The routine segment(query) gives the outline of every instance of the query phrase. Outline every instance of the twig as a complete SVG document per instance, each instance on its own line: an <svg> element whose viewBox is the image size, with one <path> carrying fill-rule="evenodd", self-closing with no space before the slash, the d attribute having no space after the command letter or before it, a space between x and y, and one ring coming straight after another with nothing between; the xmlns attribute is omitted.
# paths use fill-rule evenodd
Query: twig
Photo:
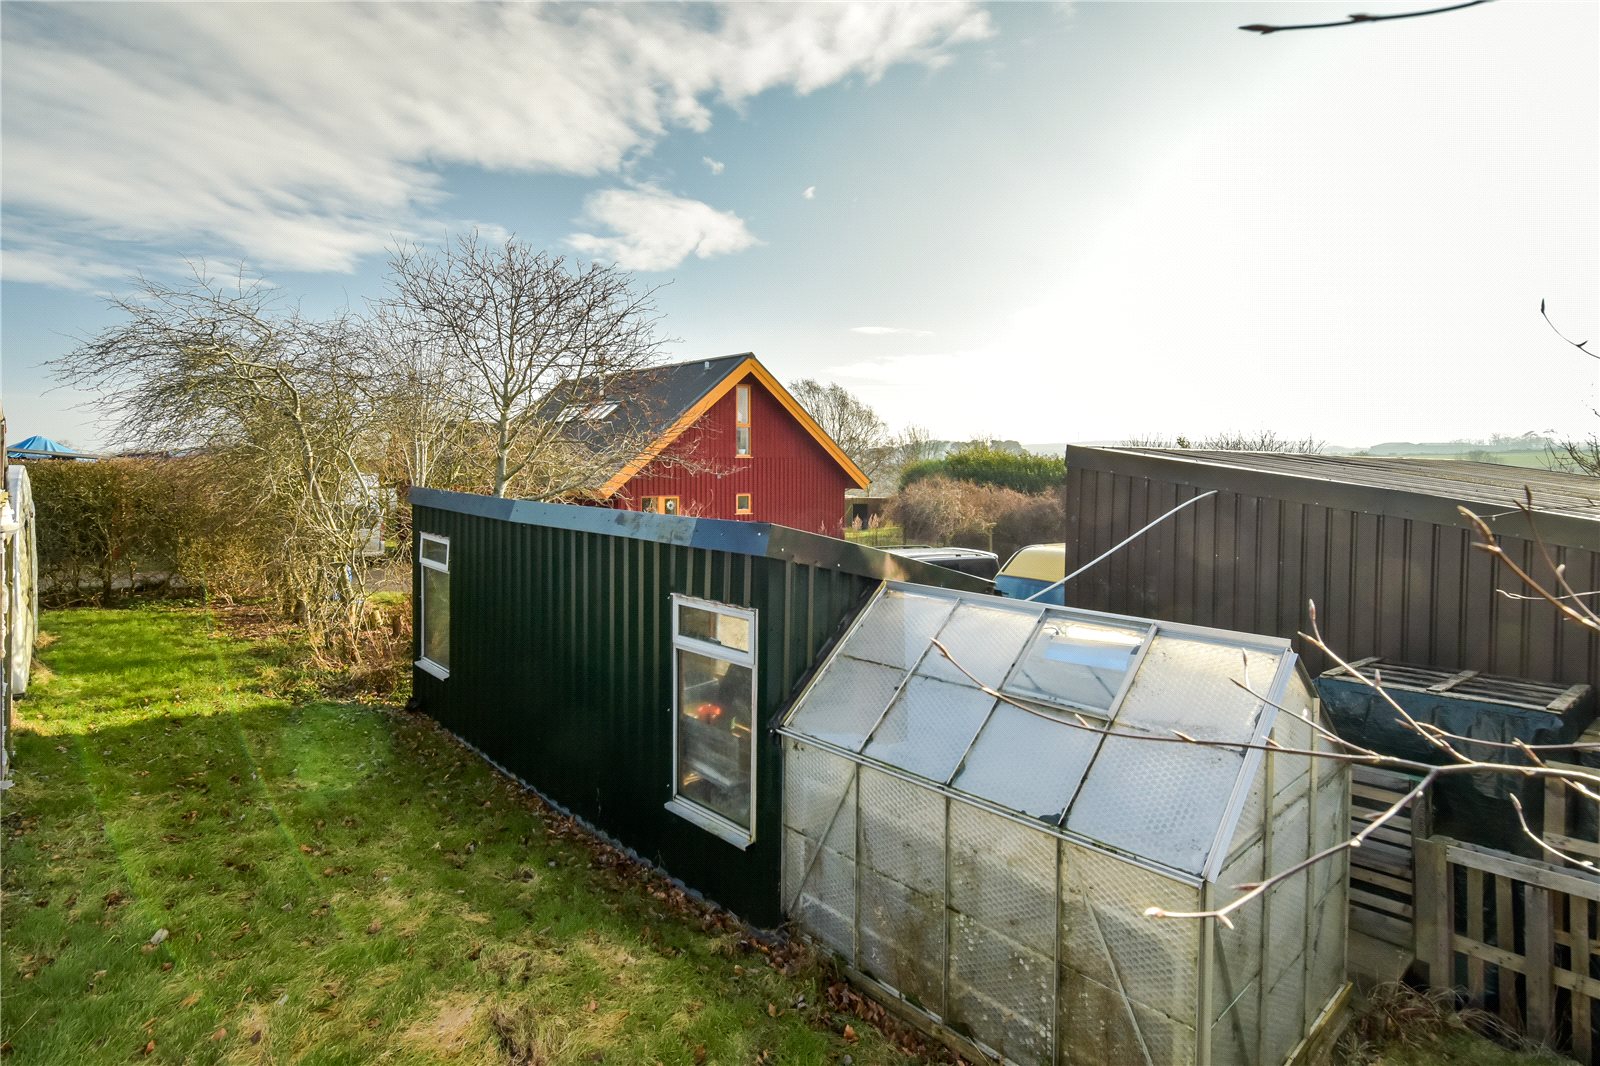
<svg viewBox="0 0 1600 1066"><path fill-rule="evenodd" d="M1600 620L1592 616L1592 612L1582 613L1571 608L1524 569L1505 552L1492 529L1470 509L1462 506L1457 510L1475 525L1483 540L1472 545L1497 559L1540 598L1550 603L1568 619L1593 630L1600 631Z"/></svg>
<svg viewBox="0 0 1600 1066"><path fill-rule="evenodd" d="M1600 359L1600 353L1591 352L1586 347L1589 341L1575 342L1563 334L1553 323L1546 312L1545 300L1541 298L1540 313L1553 332L1565 342L1591 358Z"/></svg>
<svg viewBox="0 0 1600 1066"><path fill-rule="evenodd" d="M1257 24L1253 24L1237 27L1242 30L1256 32L1264 36L1271 33L1284 31L1327 28L1432 15L1466 8L1489 2L1491 0L1467 0L1467 2L1441 8L1388 15L1351 14L1343 21L1309 24L1285 25L1281 26Z"/></svg>
<svg viewBox="0 0 1600 1066"><path fill-rule="evenodd" d="M1380 682L1367 676L1344 660L1327 645L1321 636L1314 602L1308 602L1312 634L1300 633L1301 637L1326 654L1347 673L1376 692L1396 713L1409 728L1449 757L1463 763L1471 761L1452 749L1449 744L1440 738L1432 736L1396 701L1382 687Z"/></svg>
<svg viewBox="0 0 1600 1066"><path fill-rule="evenodd" d="M1516 813L1519 824L1524 834L1544 851L1562 860L1587 868L1595 868L1594 862L1573 856L1554 847L1531 830L1525 818L1522 805L1517 795L1513 792L1509 797Z"/></svg>
<svg viewBox="0 0 1600 1066"><path fill-rule="evenodd" d="M1215 918L1231 929L1233 925L1229 915L1278 884L1300 872L1343 851L1358 848L1380 827L1395 817L1421 795L1435 780L1443 768L1434 768L1413 788L1376 817L1368 826L1349 838L1258 882L1234 886L1245 891L1224 906L1206 911L1180 912L1153 906L1143 911L1146 917L1188 919Z"/></svg>

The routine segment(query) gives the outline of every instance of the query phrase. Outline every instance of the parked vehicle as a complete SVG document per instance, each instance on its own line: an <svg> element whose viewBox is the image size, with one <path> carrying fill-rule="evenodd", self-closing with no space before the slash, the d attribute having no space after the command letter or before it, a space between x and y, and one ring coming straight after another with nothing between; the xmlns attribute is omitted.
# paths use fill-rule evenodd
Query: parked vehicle
<svg viewBox="0 0 1600 1066"><path fill-rule="evenodd" d="M900 546L883 550L901 557L935 565L988 580L994 580L1000 568L997 553L978 549L953 547Z"/></svg>
<svg viewBox="0 0 1600 1066"><path fill-rule="evenodd" d="M999 571L994 579L997 593L1005 597L1027 599L1063 579L1065 575L1066 544L1056 543L1027 545L1017 550ZM1064 586L1057 585L1050 592L1041 598L1041 602L1064 605Z"/></svg>

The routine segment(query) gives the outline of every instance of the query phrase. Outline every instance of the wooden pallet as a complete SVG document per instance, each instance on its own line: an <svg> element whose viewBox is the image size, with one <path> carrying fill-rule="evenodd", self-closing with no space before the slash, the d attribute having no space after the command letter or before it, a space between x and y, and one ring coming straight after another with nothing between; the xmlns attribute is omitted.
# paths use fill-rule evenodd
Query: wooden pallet
<svg viewBox="0 0 1600 1066"><path fill-rule="evenodd" d="M1416 842L1416 927L1419 958L1428 965L1430 985L1462 991L1471 1005L1495 1011L1508 1025L1549 1046L1569 1051L1579 1062L1598 1064L1595 1002L1600 999L1600 914L1600 876L1442 837Z"/></svg>
<svg viewBox="0 0 1600 1066"><path fill-rule="evenodd" d="M1385 943L1414 951L1414 842L1431 832L1431 799L1424 794L1407 809L1375 831L1362 846L1350 852L1350 931L1365 934ZM1352 834L1368 828L1372 818L1415 787L1419 777L1384 769L1353 765L1350 804Z"/></svg>

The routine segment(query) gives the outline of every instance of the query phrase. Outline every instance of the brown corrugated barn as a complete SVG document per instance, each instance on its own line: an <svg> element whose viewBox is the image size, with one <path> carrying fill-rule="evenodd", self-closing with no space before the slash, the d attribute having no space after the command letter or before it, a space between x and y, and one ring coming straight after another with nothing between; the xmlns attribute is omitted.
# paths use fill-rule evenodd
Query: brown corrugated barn
<svg viewBox="0 0 1600 1066"><path fill-rule="evenodd" d="M1600 673L1600 637L1561 618L1549 604L1503 595L1527 593L1516 577L1474 545L1478 534L1456 508L1466 506L1489 522L1509 554L1543 581L1552 577L1517 502L1531 488L1537 531L1577 591L1600 590L1600 481L1579 475L1461 461L1300 454L1070 447L1068 451L1067 573L1077 569L1179 503L1215 489L1217 494L1188 507L1067 585L1067 603L1084 608L1289 637L1309 626L1307 601L1315 601L1323 636L1348 661L1372 656L1442 669L1472 670L1544 681L1593 681ZM1313 674L1331 665L1321 653L1296 642Z"/></svg>

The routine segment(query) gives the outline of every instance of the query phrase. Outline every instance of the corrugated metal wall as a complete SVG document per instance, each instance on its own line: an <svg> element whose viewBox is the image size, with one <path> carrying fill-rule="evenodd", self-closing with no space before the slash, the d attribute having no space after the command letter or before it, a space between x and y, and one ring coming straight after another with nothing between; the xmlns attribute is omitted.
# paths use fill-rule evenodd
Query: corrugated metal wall
<svg viewBox="0 0 1600 1066"><path fill-rule="evenodd" d="M753 376L744 378L751 390L751 457L736 458L736 387L722 398L668 450L668 456L680 456L702 468L655 466L629 482L620 493L627 508L638 509L638 499L653 495L680 495L684 513L710 517L775 523L813 533L837 536L842 528L845 491L854 485L838 464ZM736 494L752 494L753 514L735 514Z"/></svg>
<svg viewBox="0 0 1600 1066"><path fill-rule="evenodd" d="M531 785L691 886L760 925L776 925L780 917L781 755L776 735L759 730L757 840L744 852L663 809L671 794L671 593L679 592L758 610L759 722L769 722L878 581L831 567L605 534L521 523L426 506L415 506L414 529L450 537L451 675L446 681L416 670L415 691L423 710Z"/></svg>
<svg viewBox="0 0 1600 1066"><path fill-rule="evenodd" d="M1069 573L1184 500L1216 488L1219 493L1188 508L1067 586L1067 603L1093 609L1290 637L1310 626L1306 602L1313 601L1326 643L1348 661L1373 655L1450 670L1469 669L1547 681L1593 683L1600 674L1600 636L1561 619L1548 603L1510 599L1495 590L1525 593L1516 578L1473 544L1478 538L1448 499L1162 460L1154 457L1074 448L1068 450L1067 569ZM1539 532L1576 589L1600 589L1600 524L1554 515L1539 518ZM1548 575L1525 521L1510 500L1494 524L1508 553L1531 572ZM1313 675L1331 665L1320 652L1296 642Z"/></svg>

